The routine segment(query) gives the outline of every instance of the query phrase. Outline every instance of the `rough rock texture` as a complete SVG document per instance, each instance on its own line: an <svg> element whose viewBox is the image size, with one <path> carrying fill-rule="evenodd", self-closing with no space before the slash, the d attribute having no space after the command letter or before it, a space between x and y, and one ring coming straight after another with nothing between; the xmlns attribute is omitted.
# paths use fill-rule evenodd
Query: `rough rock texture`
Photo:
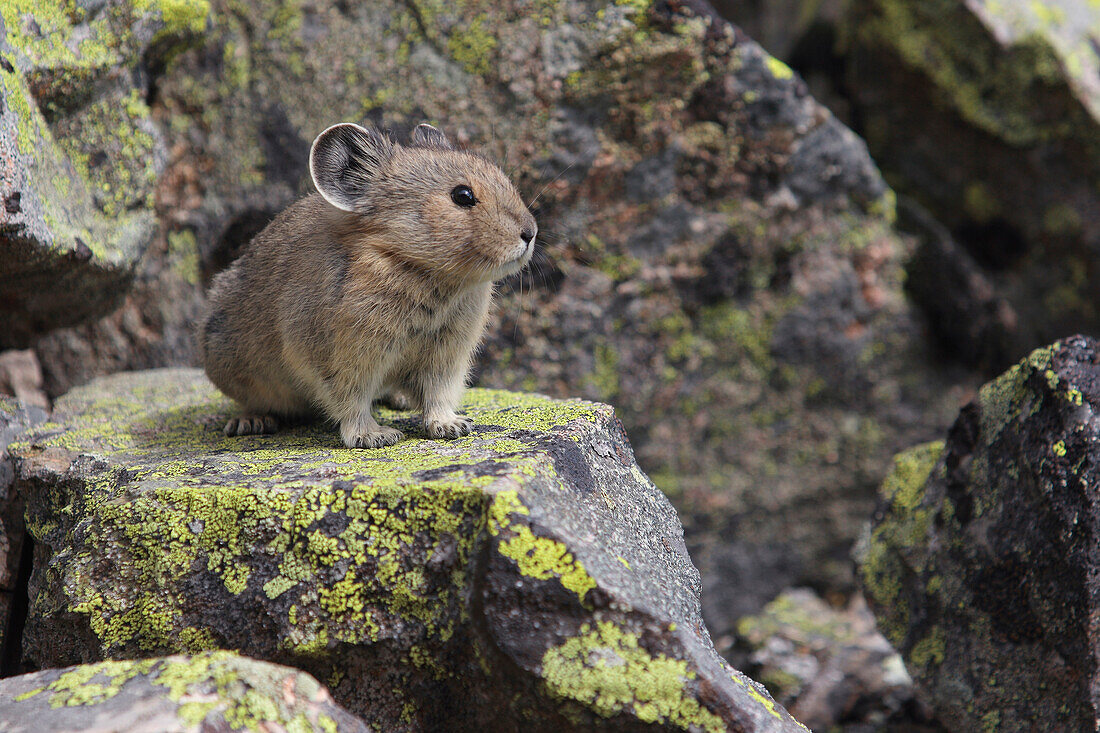
<svg viewBox="0 0 1100 733"><path fill-rule="evenodd" d="M386 0L367 4L324 0L306 5L214 1L207 45L180 55L156 87L172 155L158 199L169 238L150 262L176 261L207 278L231 260L252 233L308 185L305 164L309 141L334 120L372 120L401 131L425 118L505 164L538 209L542 244L531 272L508 283L480 365L481 384L614 401L634 439L641 462L692 524L692 543L716 601L706 609L710 622L727 630L794 580L836 587L852 584L848 550L871 506L882 468L896 450L942 431L959 403L921 349L921 335L901 292L903 244L891 229L892 198L861 142L814 101L791 71L713 15L702 2L619 2L575 0L544 4ZM37 347L52 395L99 372L193 359L188 333L198 287L173 277L166 263L108 322L47 337Z"/></svg>
<svg viewBox="0 0 1100 733"><path fill-rule="evenodd" d="M25 405L47 411L51 408L49 400L43 389L43 379L40 365L33 350L9 350L0 352L0 394L14 397Z"/></svg>
<svg viewBox="0 0 1100 733"><path fill-rule="evenodd" d="M1091 330L1100 324L1096 242L1100 240L1100 32L1100 6L1085 0L1006 0L856 0L849 18L851 54L847 86L870 148L899 192L915 197L952 232L1016 314L1007 347L997 327L980 334L998 371L1032 346L1079 329ZM948 258L945 270L917 273L935 294L935 283L950 279L954 260Z"/></svg>
<svg viewBox="0 0 1100 733"><path fill-rule="evenodd" d="M506 729L561 730L564 726L624 730L654 722L661 729L784 731L801 728L755 684L728 666L714 650L699 614L699 576L688 557L675 511L636 465L620 423L609 406L496 391L472 390L464 410L476 423L471 437L446 443L413 438L385 450L346 450L328 425L301 426L267 437L226 438L219 429L233 407L195 370L160 370L102 378L59 399L51 419L17 449L30 530L38 541L24 649L29 660L42 666L224 647L307 670L327 682L337 700L382 730ZM385 413L412 436L418 431L412 418Z"/></svg>
<svg viewBox="0 0 1100 733"><path fill-rule="evenodd" d="M843 609L831 606L809 589L791 589L770 602L759 615L743 618L738 625L738 644L731 657L745 668L751 670L787 708L812 730L829 731L942 731L917 699L915 686L906 672L902 660L876 628L875 619L858 593Z"/></svg>
<svg viewBox="0 0 1100 733"><path fill-rule="evenodd" d="M67 0L9 0L0 7L0 193L4 208L0 209L0 314L6 325L0 332L0 347L23 346L45 331L103 315L120 302L156 226L152 209L155 182L166 160L166 149L146 103L150 67L160 67L183 40L206 26L207 0L78 3Z"/></svg>
<svg viewBox="0 0 1100 733"><path fill-rule="evenodd" d="M184 733L190 731L323 731L327 733L369 733L369 727L334 703L325 688L312 677L297 670L245 658L224 650L196 655L134 661L111 661L38 672L0 681L0 725L6 733Z"/></svg>
<svg viewBox="0 0 1100 733"><path fill-rule="evenodd" d="M921 446L899 455L883 487L885 506L876 519L863 562L863 578L881 629L905 658L910 673L927 692L943 721L953 730L1092 730L1100 714L1096 673L1100 638L1095 627L1100 616L1100 593L1096 581L1100 527L1095 500L1098 476L1096 411L1100 405L1100 347L1093 339L1074 337L1036 351L981 390L977 399L961 411L945 442Z"/></svg>
<svg viewBox="0 0 1100 733"><path fill-rule="evenodd" d="M24 502L15 486L15 463L7 447L31 428L46 420L46 411L32 405L28 406L16 399L0 394L0 669L7 667L13 660L17 662L20 639L17 634L21 629L12 627L12 611L20 578L20 565L23 558L25 532L24 519ZM26 610L19 607L16 615L20 617Z"/></svg>

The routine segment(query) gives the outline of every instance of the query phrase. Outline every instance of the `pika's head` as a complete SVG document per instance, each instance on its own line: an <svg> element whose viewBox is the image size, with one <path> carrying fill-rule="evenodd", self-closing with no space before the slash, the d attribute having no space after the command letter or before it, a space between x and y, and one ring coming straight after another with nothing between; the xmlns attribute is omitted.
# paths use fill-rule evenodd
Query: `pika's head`
<svg viewBox="0 0 1100 733"><path fill-rule="evenodd" d="M415 128L408 145L401 145L376 130L344 122L328 128L315 139L310 152L310 174L317 190L332 206L359 216L357 224L376 246L389 248L392 254L446 275L478 281L499 279L521 269L532 255L538 225L511 182L497 166L482 157L455 149L441 131L424 123Z"/></svg>

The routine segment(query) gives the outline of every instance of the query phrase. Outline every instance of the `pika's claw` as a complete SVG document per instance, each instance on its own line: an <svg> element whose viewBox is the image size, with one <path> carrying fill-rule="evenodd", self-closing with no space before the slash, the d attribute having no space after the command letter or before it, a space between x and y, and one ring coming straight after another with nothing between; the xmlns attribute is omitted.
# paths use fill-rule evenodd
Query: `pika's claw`
<svg viewBox="0 0 1100 733"><path fill-rule="evenodd" d="M448 419L436 420L425 420L424 427L429 436L436 438L442 438L453 439L469 435L472 429L473 421L468 417L456 415Z"/></svg>
<svg viewBox="0 0 1100 733"><path fill-rule="evenodd" d="M382 426L376 431L368 432L350 436L344 440L348 448L378 448L393 445L404 439L404 435L401 431L391 427Z"/></svg>
<svg viewBox="0 0 1100 733"><path fill-rule="evenodd" d="M223 429L226 436L239 436L277 432L278 424L275 418L269 415L264 416L256 415L243 415L229 419Z"/></svg>

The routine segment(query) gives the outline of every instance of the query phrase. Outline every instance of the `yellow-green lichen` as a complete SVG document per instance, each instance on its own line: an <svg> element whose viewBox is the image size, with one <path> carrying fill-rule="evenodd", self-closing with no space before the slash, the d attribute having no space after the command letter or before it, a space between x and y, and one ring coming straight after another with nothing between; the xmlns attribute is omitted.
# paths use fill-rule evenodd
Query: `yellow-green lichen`
<svg viewBox="0 0 1100 733"><path fill-rule="evenodd" d="M793 78L794 74L793 70L786 64L773 56L768 55L765 59L765 63L770 72L776 79L785 80Z"/></svg>
<svg viewBox="0 0 1100 733"><path fill-rule="evenodd" d="M80 666L64 671L54 680L39 688L20 695L16 700L21 703L43 695L49 695L48 702L53 708L97 705L112 700L127 685L143 679L150 685L163 688L166 699L179 704L176 713L178 720L189 727L198 727L213 714L219 714L233 730L262 731L278 725L287 730L332 730L332 718L311 707L323 689L314 679L293 670L250 660L226 651L216 651L194 656L130 661L108 661ZM297 700L310 701L310 709L302 710Z"/></svg>
<svg viewBox="0 0 1100 733"><path fill-rule="evenodd" d="M929 634L913 645L908 656L909 661L918 668L926 668L933 664L937 665L943 663L945 651L945 637L943 629L937 626Z"/></svg>
<svg viewBox="0 0 1100 733"><path fill-rule="evenodd" d="M59 548L71 547L59 518L77 516L90 524L97 541L127 548L122 570L103 567L104 555L83 544L79 551L62 549L69 579L67 607L55 610L84 615L106 653L191 650L211 644L208 628L188 626L181 580L201 569L221 581L227 603L253 589L287 604L283 645L301 654L320 654L331 644L376 641L385 624L416 622L428 638L447 641L466 612L461 599L467 584L467 564L486 530L501 534L501 550L528 576L557 580L581 598L595 583L578 560L558 541L538 536L514 518L526 511L514 490L491 495L484 490L496 480L494 471L469 473L472 449L480 462L502 465L519 485L528 480L558 481L550 459L524 438L528 430L593 423L605 407L488 390L470 390L464 410L480 428L468 438L434 444L416 437L384 449L363 452L339 447L339 437L325 424L294 427L272 436L226 438L219 425L234 408L195 372L179 371L175 377L114 390L108 383L95 392L77 390L60 403L58 413L71 415L64 425L47 423L34 443L34 451L64 450L99 457L116 465L93 477L75 505L59 494L29 516L39 539ZM451 559L430 581L423 563L435 554ZM105 572L122 573L115 583L96 583ZM399 415L383 410L384 421Z"/></svg>
<svg viewBox="0 0 1100 733"><path fill-rule="evenodd" d="M563 543L547 538L536 536L528 526L511 521L511 514L528 514L528 510L519 500L516 491L504 491L496 495L488 513L490 534L499 535L503 532L507 536L499 542L499 553L515 561L522 575L542 580L557 578L565 588L577 594L582 602L587 592L596 587L596 582L587 572L581 562L573 557Z"/></svg>
<svg viewBox="0 0 1100 733"><path fill-rule="evenodd" d="M909 568L901 558L910 556L906 548L919 547L925 542L935 511L934 507L924 505L924 491L931 473L939 461L944 448L943 441L936 441L904 451L895 457L893 469L884 481L880 492L889 503L886 517L874 529L861 563L861 575L869 596L884 610L880 617L881 628L889 640L897 647L904 641L910 617L909 610L901 594L902 576L920 568Z"/></svg>
<svg viewBox="0 0 1100 733"><path fill-rule="evenodd" d="M640 644L638 636L610 622L601 621L593 625L583 625L578 635L546 651L542 659L542 673L547 691L556 698L578 703L603 717L610 717L631 709L638 719L646 723L657 723L716 733L726 729L720 717L699 703L686 687L696 677L685 661L650 652Z"/></svg>
<svg viewBox="0 0 1100 733"><path fill-rule="evenodd" d="M483 14L471 19L464 27L453 29L448 37L447 46L453 58L470 73L480 76L487 74L492 67L492 55L497 45L497 40L488 29L487 16Z"/></svg>

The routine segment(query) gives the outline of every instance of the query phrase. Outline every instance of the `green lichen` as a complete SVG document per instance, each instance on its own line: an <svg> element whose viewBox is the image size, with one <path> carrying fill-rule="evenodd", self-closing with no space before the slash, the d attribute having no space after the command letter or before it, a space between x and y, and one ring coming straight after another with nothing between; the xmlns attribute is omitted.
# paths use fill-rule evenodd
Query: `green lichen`
<svg viewBox="0 0 1100 733"><path fill-rule="evenodd" d="M925 542L934 514L934 508L924 505L924 489L945 447L941 440L912 448L897 455L892 469L882 484L881 495L888 501L887 516L875 527L861 564L861 573L867 593L884 610L880 615L881 628L893 645L900 646L906 637L910 614L901 592L903 576L921 568L910 568L901 557L908 556L904 548L919 547Z"/></svg>
<svg viewBox="0 0 1100 733"><path fill-rule="evenodd" d="M168 250L168 258L170 265L177 274L187 282L193 285L199 285L201 278L200 256L196 239L192 229L169 232L167 236Z"/></svg>
<svg viewBox="0 0 1100 733"><path fill-rule="evenodd" d="M768 55L765 59L765 64L770 72L776 79L785 80L793 78L794 74L793 70L786 64L782 61L772 56Z"/></svg>
<svg viewBox="0 0 1100 733"><path fill-rule="evenodd" d="M483 14L471 19L465 27L452 30L447 41L448 50L454 59L469 73L480 76L486 75L492 67L492 57L497 45L497 39L488 31L487 16Z"/></svg>
<svg viewBox="0 0 1100 733"><path fill-rule="evenodd" d="M937 665L943 663L945 652L945 637L943 629L937 626L933 629L931 633L914 644L908 655L908 662L922 669L934 664Z"/></svg>
<svg viewBox="0 0 1100 733"><path fill-rule="evenodd" d="M103 97L64 120L63 128L69 132L58 137L58 143L83 180L88 182L98 207L107 217L116 217L130 209L152 207L154 190L158 175L156 163L157 143L153 136L149 110L139 90L134 89L122 97Z"/></svg>
<svg viewBox="0 0 1100 733"><path fill-rule="evenodd" d="M528 515L528 509L519 501L516 491L505 491L496 495L488 513L488 529L493 536L505 534L498 546L498 552L515 561L522 575L542 580L558 579L565 588L577 594L582 603L586 593L596 587L596 581L589 575L580 561L575 559L563 543L548 538L536 536L529 527L512 521L512 515Z"/></svg>
<svg viewBox="0 0 1100 733"><path fill-rule="evenodd" d="M751 681L734 672L730 675L732 680L747 692L749 696L760 704L773 716L781 719L783 717L777 708L775 702L760 692Z"/></svg>
<svg viewBox="0 0 1100 733"><path fill-rule="evenodd" d="M980 181L973 181L966 186L964 193L964 209L968 216L981 225L990 222L1001 214L1001 206L999 201L985 184Z"/></svg>
<svg viewBox="0 0 1100 733"><path fill-rule="evenodd" d="M527 526L513 527L515 536L500 543L499 550L501 554L516 561L522 575L539 579L558 578L565 588L577 594L582 601L587 591L596 587L596 582L587 572L582 563L574 558L563 543L546 538L535 536Z"/></svg>
<svg viewBox="0 0 1100 733"><path fill-rule="evenodd" d="M919 508L924 495L924 487L933 468L944 450L944 441L933 441L910 449L895 456L892 469L885 479L880 492L882 496L903 511L910 512Z"/></svg>
<svg viewBox="0 0 1100 733"><path fill-rule="evenodd" d="M984 385L980 390L977 401L980 408L982 439L988 443L993 442L1010 422L1021 417L1021 412L1028 403L1031 412L1038 411L1042 401L1028 399L1027 379L1036 372L1045 375L1051 364L1053 354L1060 346L1059 342L1050 346L1037 349L1020 362L992 381Z"/></svg>
<svg viewBox="0 0 1100 733"><path fill-rule="evenodd" d="M547 691L556 698L580 703L603 717L611 717L631 708L640 721L716 733L726 729L720 717L699 703L685 688L696 676L685 661L649 652L640 642L638 636L610 622L600 621L595 624L582 626L579 634L560 645L547 650L542 659L542 672Z"/></svg>
<svg viewBox="0 0 1100 733"><path fill-rule="evenodd" d="M99 540L127 548L122 581L136 592L114 593L114 584L97 584L101 559L97 553L82 550L66 560L73 581L66 610L84 616L106 653L192 649L212 642L207 631L184 623L186 599L177 594L181 579L201 568L221 581L227 600L253 589L286 603L284 647L302 654L320 655L333 644L377 641L382 627L400 620L419 624L428 638L447 641L466 612L461 600L469 558L479 545L482 528L501 535L501 552L515 561L522 574L545 580L555 579L582 598L596 583L559 541L537 535L515 519L525 511L513 492L489 496L484 489L496 480L492 471L470 476L466 454L475 449L522 482L533 477L557 481L550 461L522 437L529 431L609 419L611 411L598 405L489 390L471 390L463 409L480 429L468 438L435 444L417 437L376 451L347 450L327 425L300 426L269 437L226 438L217 428L233 407L204 380L182 371L177 392L166 394L154 387L71 395L67 425L46 424L34 450L62 449L108 459L118 467L91 478L75 507L64 497L30 515L39 539L64 547L69 541L53 535L67 530L49 518L77 514L91 523ZM429 584L422 565L436 550L453 554L447 585ZM398 413L382 411L383 420L398 418ZM151 411L149 400L167 407ZM331 477L317 484L315 475Z"/></svg>
<svg viewBox="0 0 1100 733"><path fill-rule="evenodd" d="M103 703L117 696L127 684L141 677L154 686L165 688L165 697L178 704L177 716L185 725L197 727L217 713L234 730L260 731L283 725L287 730L333 729L334 721L323 713L302 711L295 706L295 700L314 701L323 689L313 678L292 670L249 660L227 651L214 651L188 658L180 657L131 661L111 661L79 666L63 672L56 679L42 687L19 696L16 701L24 701L48 693L50 707L90 706Z"/></svg>
<svg viewBox="0 0 1100 733"><path fill-rule="evenodd" d="M877 14L859 25L862 38L891 46L905 63L927 75L945 97L968 121L1013 145L1029 145L1056 136L1074 135L1073 130L1090 130L1094 122L1083 118L1089 112L1100 119L1100 98L1074 79L1074 61L1083 77L1093 74L1100 63L1089 48L1088 34L1072 35L1053 28L1049 15L1027 11L1025 3L989 3L974 9L943 0L916 3L908 0L876 0ZM1072 101L1069 114L1050 116L1045 105L1053 93L1071 97L1071 88L1077 88L1077 97L1084 105ZM1005 24L1011 37L1007 48L985 24L986 14L992 16L992 25ZM1094 140L1086 143L1094 156L1100 149Z"/></svg>

